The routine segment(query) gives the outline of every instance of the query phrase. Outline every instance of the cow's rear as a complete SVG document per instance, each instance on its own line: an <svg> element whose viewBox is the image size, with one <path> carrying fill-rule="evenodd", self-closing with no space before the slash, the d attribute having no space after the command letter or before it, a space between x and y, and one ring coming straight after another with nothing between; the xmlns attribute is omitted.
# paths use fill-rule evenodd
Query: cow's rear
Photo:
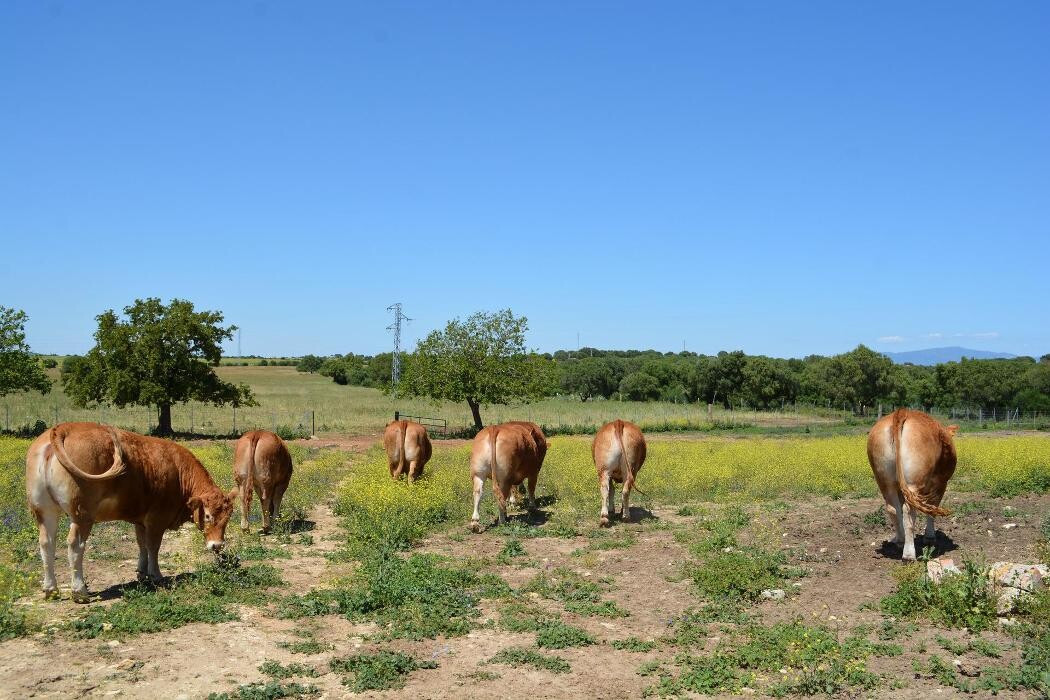
<svg viewBox="0 0 1050 700"><path fill-rule="evenodd" d="M528 504L530 509L535 508L535 491L537 480L547 449L546 438L539 426L529 422L515 421L485 428L474 438L470 460L470 468L473 485L474 503L471 526L475 532L480 531L480 502L485 480L491 478L499 509L499 524L505 523L507 518L507 504L513 489L526 481L528 486Z"/></svg>
<svg viewBox="0 0 1050 700"><path fill-rule="evenodd" d="M597 471L602 502L600 521L601 526L608 526L610 517L616 515L613 500L615 483L622 483L621 512L623 520L630 521L629 498L636 476L645 460L647 448L643 434L639 427L633 423L617 419L606 424L596 433L592 446L592 455Z"/></svg>
<svg viewBox="0 0 1050 700"><path fill-rule="evenodd" d="M406 420L399 420L388 423L384 431L383 442L387 454L390 476L396 480L405 474L412 482L422 475L424 466L432 456L432 446L426 428L421 424Z"/></svg>
<svg viewBox="0 0 1050 700"><path fill-rule="evenodd" d="M869 433L867 445L868 458L875 478L889 510L894 513L896 520L896 536L894 542L903 547L902 559L913 560L917 557L914 542L915 516L920 512L927 515L924 539L929 542L935 541L934 517L947 515L948 511L940 507L948 481L954 473L957 459L953 439L958 426L944 426L925 413L906 409L900 409L878 421Z"/></svg>
<svg viewBox="0 0 1050 700"><path fill-rule="evenodd" d="M278 435L263 429L244 434L236 443L234 461L234 475L238 486L241 503L241 526L244 531L249 531L249 518L253 491L258 495L262 512L263 532L269 532L274 518L279 515L281 502L289 484L293 470L292 459L285 443Z"/></svg>

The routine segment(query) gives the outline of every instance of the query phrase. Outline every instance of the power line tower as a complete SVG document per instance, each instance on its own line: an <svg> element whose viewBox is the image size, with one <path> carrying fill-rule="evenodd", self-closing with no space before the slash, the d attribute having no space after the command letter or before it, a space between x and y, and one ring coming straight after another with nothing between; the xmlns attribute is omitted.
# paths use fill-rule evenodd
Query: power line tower
<svg viewBox="0 0 1050 700"><path fill-rule="evenodd" d="M393 390L395 395L401 372L400 362L401 344L401 331L402 321L409 321L413 320L404 315L402 311L402 304L399 302L387 307L386 311L393 311L394 315L394 322L386 329L394 331L394 347L392 357L392 373L391 377Z"/></svg>

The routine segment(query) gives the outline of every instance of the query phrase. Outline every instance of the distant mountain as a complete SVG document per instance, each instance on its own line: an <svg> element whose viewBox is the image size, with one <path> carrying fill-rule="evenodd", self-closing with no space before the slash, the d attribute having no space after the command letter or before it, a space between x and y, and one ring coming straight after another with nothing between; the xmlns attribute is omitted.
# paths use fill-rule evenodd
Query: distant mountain
<svg viewBox="0 0 1050 700"><path fill-rule="evenodd" d="M956 362L963 358L978 359L1007 359L1017 357L1012 354L977 350L954 346L901 352L884 352L893 362L898 364L933 365L948 362Z"/></svg>

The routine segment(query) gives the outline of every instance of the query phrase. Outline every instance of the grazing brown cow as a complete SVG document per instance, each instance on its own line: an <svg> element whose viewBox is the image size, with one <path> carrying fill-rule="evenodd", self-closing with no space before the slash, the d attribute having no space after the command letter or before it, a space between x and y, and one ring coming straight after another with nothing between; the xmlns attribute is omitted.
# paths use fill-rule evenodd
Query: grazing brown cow
<svg viewBox="0 0 1050 700"><path fill-rule="evenodd" d="M40 553L44 568L43 591L49 596L58 592L54 570L56 535L60 516L64 511L72 520L67 541L74 601L87 602L88 592L83 575L83 554L94 523L120 519L134 524L139 548L138 579L161 581L158 554L164 532L191 520L204 532L207 548L217 553L223 547L226 527L232 512L235 491L225 495L198 460L187 449L168 440L148 437L93 423L64 423L46 431L31 444L26 459L26 489L30 509L38 522Z"/></svg>
<svg viewBox="0 0 1050 700"><path fill-rule="evenodd" d="M927 513L924 541L931 542L935 540L934 516L945 516L951 512L940 507L947 483L956 469L956 455L953 438L958 428L954 425L945 427L925 413L906 409L900 409L878 421L870 431L867 444L868 460L888 508L894 511L896 518L896 543L903 546L902 559L912 561L916 559L914 540L916 512Z"/></svg>
<svg viewBox="0 0 1050 700"><path fill-rule="evenodd" d="M614 483L623 483L621 502L621 513L623 521L630 521L629 497L636 477L646 457L646 443L640 428L633 423L617 419L602 426L595 436L592 447L592 455L597 469L602 501L600 523L601 527L608 526L610 516L615 517L614 496Z"/></svg>
<svg viewBox="0 0 1050 700"><path fill-rule="evenodd" d="M499 508L499 524L505 523L508 498L512 503L511 490L528 480L529 509L535 508L535 489L538 475L547 450L547 441L541 429L535 423L514 421L484 428L474 439L470 459L470 467L473 483L474 507L471 523L474 532L480 532L479 507L485 480L491 477Z"/></svg>
<svg viewBox="0 0 1050 700"><path fill-rule="evenodd" d="M432 456L432 446L426 428L421 424L404 420L396 420L387 424L384 433L383 442L388 458L389 469L391 477L397 479L405 473L412 482L422 475L423 468Z"/></svg>
<svg viewBox="0 0 1050 700"><path fill-rule="evenodd" d="M272 520L279 514L281 502L293 473L292 460L284 441L276 434L262 429L243 434L236 444L234 459L234 476L240 493L241 507L241 527L246 533L249 529L249 517L253 491L258 494L261 506L263 523L262 530L265 534L270 531Z"/></svg>

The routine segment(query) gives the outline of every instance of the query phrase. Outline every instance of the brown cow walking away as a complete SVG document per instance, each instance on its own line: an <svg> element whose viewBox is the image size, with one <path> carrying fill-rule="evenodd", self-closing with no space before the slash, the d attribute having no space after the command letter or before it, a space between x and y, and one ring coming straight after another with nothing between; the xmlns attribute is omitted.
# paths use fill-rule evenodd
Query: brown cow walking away
<svg viewBox="0 0 1050 700"><path fill-rule="evenodd" d="M391 478L397 479L405 473L412 482L421 476L425 465L432 456L432 446L426 428L421 424L405 420L399 420L388 423L384 431L383 443L387 454Z"/></svg>
<svg viewBox="0 0 1050 700"><path fill-rule="evenodd" d="M592 447L592 454L597 470L602 501L600 523L601 527L608 526L610 517L615 517L614 496L614 483L623 483L621 499L621 512L623 521L630 521L629 497L634 484L635 478L645 460L647 448L644 437L638 426L633 423L617 419L602 426L595 436Z"/></svg>
<svg viewBox="0 0 1050 700"><path fill-rule="evenodd" d="M535 508L535 491L538 475L547 450L547 441L540 427L534 423L515 421L484 428L474 439L470 459L470 469L473 482L474 506L471 523L473 532L480 532L479 509L485 480L491 478L499 509L498 523L503 524L507 518L507 503L514 488L528 480L528 503L530 510Z"/></svg>
<svg viewBox="0 0 1050 700"><path fill-rule="evenodd" d="M64 423L46 431L31 444L26 457L26 490L30 510L38 522L40 554L44 570L42 588L47 597L58 592L54 569L57 530L61 513L66 513L72 520L67 540L74 601L88 602L88 589L83 576L83 555L94 523L116 520L134 523L139 551L138 580L162 580L157 558L165 530L175 530L190 519L204 532L207 548L217 553L224 545L225 530L232 511L235 491L225 495L202 465L187 449L170 441L131 433L95 423Z"/></svg>
<svg viewBox="0 0 1050 700"><path fill-rule="evenodd" d="M957 458L953 438L958 429L955 425L944 426L923 412L906 409L900 409L878 421L870 431L867 444L868 459L881 492L888 507L896 515L896 543L903 546L902 558L910 562L916 559L914 539L916 513L921 512L927 515L924 540L931 543L935 540L934 516L949 515L949 511L940 507L947 483L955 471Z"/></svg>
<svg viewBox="0 0 1050 700"><path fill-rule="evenodd" d="M273 519L279 514L281 503L293 472L292 460L284 441L276 434L262 429L243 434L236 444L234 459L234 476L240 493L241 507L241 529L249 532L249 518L253 491L259 496L263 521L262 532L266 533L270 531Z"/></svg>

